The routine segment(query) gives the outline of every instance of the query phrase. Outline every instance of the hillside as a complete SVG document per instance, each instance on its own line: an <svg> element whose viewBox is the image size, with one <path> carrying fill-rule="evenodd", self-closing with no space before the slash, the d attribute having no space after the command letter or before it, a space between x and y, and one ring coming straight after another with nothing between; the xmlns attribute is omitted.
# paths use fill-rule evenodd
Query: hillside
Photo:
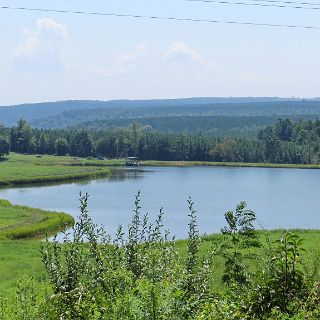
<svg viewBox="0 0 320 320"><path fill-rule="evenodd" d="M228 117L246 117L250 116L255 117L294 117L299 118L309 115L313 117L320 116L320 100L316 99L309 100L293 99L267 98L191 98L189 99L145 100L83 101L68 101L52 102L14 106L0 107L0 123L6 126L13 126L21 117L30 122L33 127L42 128L64 128L72 126L84 126L88 121L91 128L95 128L95 123L99 129L102 120L107 120L103 126L126 126L128 123L138 119L142 123L157 127L156 121L160 126L171 117L170 121L175 125L167 130L175 130L174 127L177 123L175 117L181 116L186 117L215 117L219 116ZM180 123L185 123L186 127L179 126L179 130L188 130L188 122L186 118ZM202 119L203 124L207 126L210 121ZM270 119L265 119L266 124L272 124ZM161 120L150 120L153 118L168 118ZM228 120L235 121L231 119L220 119L219 122ZM257 120L257 125L266 125ZM236 121L243 122L243 118ZM190 120L199 121L196 118ZM200 123L198 128L202 129ZM141 120L147 118L148 120Z"/></svg>
<svg viewBox="0 0 320 320"><path fill-rule="evenodd" d="M36 103L7 106L0 106L0 123L7 126L14 125L21 117L29 121L38 121L49 117L56 116L64 112L71 112L84 110L89 111L89 110L110 109L124 108L149 107L154 107L175 106L193 104L201 104L231 103L238 102L244 103L253 102L265 102L278 101L283 100L278 98L187 98L183 99L174 99L152 100L113 100L109 101L87 100L75 100L51 102Z"/></svg>
<svg viewBox="0 0 320 320"><path fill-rule="evenodd" d="M171 116L124 119L118 119L96 120L81 123L75 126L75 128L80 129L95 130L121 128L129 127L135 122L140 124L146 131L154 131L166 133L174 133L185 132L192 133L202 131L210 134L214 136L224 136L228 137L247 136L256 136L261 129L276 124L279 118L279 115L271 116L196 116ZM295 121L297 121L302 118L310 120L316 119L319 115L308 114L304 115L287 115L286 117L290 118Z"/></svg>

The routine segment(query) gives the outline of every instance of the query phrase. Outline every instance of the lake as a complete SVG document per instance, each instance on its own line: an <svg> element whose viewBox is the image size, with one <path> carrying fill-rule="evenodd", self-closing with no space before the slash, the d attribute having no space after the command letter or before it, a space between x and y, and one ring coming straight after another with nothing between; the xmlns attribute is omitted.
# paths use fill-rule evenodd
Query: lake
<svg viewBox="0 0 320 320"><path fill-rule="evenodd" d="M320 228L320 170L294 169L203 167L148 167L146 168L123 168L115 169L112 178L56 185L18 187L7 189L0 189L0 198L5 198L15 204L21 204L44 209L66 212L76 217L79 213L79 191L90 193L89 204L90 214L96 223L103 224L110 234L114 235L119 224L127 226L131 219L134 206L134 196L140 189L142 197L142 213L149 212L151 219L155 218L162 206L165 212L165 226L178 238L185 238L187 234L188 214L187 198L191 196L197 211L200 233L211 233L218 232L225 223L223 213L232 209L242 200L247 202L248 208L254 210L260 223L266 228Z"/></svg>

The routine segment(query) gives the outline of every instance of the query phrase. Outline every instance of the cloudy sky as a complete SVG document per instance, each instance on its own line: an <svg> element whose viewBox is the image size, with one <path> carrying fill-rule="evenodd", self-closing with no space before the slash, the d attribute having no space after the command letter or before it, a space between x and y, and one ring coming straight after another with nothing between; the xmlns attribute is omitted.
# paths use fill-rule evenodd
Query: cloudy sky
<svg viewBox="0 0 320 320"><path fill-rule="evenodd" d="M320 30L294 29L206 23L201 23L79 15L37 12L15 11L1 9L0 14L0 105L71 99L136 99L190 97L195 96L280 96L313 97L320 96ZM1 6L24 6L57 9L95 11L111 13L166 16L279 24L311 25L320 27L320 10L300 10L194 2L183 0L76 0L0 1Z"/></svg>

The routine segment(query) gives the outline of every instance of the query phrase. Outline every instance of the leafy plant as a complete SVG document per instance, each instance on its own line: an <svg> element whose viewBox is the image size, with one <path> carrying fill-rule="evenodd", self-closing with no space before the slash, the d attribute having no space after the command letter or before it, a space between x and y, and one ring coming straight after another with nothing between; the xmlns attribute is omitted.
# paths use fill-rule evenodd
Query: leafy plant
<svg viewBox="0 0 320 320"><path fill-rule="evenodd" d="M289 232L275 242L275 247L271 256L268 257L269 261L269 265L266 273L257 286L254 291L254 296L251 307L252 312L256 315L268 313L275 309L278 309L285 314L294 315L309 295L308 280L303 272L301 262L301 254L305 251L302 247L303 240L297 235Z"/></svg>
<svg viewBox="0 0 320 320"><path fill-rule="evenodd" d="M251 210L246 209L246 202L241 202L236 207L236 211L229 211L225 213L225 218L227 225L220 230L225 237L221 247L221 253L225 260L225 267L222 279L229 287L233 284L239 285L243 285L247 283L248 279L247 269L243 261L244 255L241 249L260 245L253 225L256 219L255 213Z"/></svg>

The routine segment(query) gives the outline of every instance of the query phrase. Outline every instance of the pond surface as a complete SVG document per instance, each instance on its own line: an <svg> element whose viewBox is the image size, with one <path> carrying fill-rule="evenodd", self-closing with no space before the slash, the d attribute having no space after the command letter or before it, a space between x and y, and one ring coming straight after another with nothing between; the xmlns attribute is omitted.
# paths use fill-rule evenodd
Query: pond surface
<svg viewBox="0 0 320 320"><path fill-rule="evenodd" d="M190 167L186 168L172 167L149 167L145 168L116 169L111 178L57 185L20 187L8 189L0 189L0 198L5 198L15 204L21 204L51 210L67 212L76 217L79 213L79 204L78 200L80 191L90 193L89 206L90 213L96 223L103 224L110 234L114 235L119 224L126 227L131 220L134 203L134 196L140 189L142 197L142 213L149 212L151 219L155 218L162 206L165 212L165 226L178 238L185 238L187 234L188 214L187 198L191 196L198 214L199 229L201 233L209 233L218 232L225 223L223 215L225 211L233 210L238 203L243 200L247 202L249 208L256 212L259 222L266 228L320 228L320 170L289 169L249 168L204 167Z"/></svg>

